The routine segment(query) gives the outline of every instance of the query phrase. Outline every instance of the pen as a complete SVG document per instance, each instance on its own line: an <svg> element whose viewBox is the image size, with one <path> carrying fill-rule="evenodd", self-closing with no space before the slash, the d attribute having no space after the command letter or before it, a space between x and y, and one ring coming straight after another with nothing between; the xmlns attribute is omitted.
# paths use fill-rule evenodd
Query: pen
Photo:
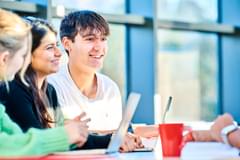
<svg viewBox="0 0 240 160"><path fill-rule="evenodd" d="M166 108L165 109L162 120L162 123L166 123L165 122L166 115L170 108L172 101L172 96L169 96L169 97Z"/></svg>

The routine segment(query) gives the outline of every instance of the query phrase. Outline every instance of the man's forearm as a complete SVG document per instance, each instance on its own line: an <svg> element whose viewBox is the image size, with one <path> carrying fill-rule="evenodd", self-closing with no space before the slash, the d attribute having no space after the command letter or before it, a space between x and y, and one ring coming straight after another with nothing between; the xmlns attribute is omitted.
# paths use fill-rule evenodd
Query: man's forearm
<svg viewBox="0 0 240 160"><path fill-rule="evenodd" d="M198 130L196 131L192 131L192 136L194 141L199 141L203 142L214 141L214 140L211 135L211 131L209 130Z"/></svg>

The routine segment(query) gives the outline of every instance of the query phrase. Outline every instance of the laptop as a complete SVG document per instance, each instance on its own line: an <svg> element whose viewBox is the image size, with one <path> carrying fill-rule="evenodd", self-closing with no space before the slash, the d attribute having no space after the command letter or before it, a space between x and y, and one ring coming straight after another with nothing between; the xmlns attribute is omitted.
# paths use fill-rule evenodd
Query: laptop
<svg viewBox="0 0 240 160"><path fill-rule="evenodd" d="M123 116L122 120L115 134L113 134L110 142L107 148L108 149L94 149L80 150L74 151L60 152L56 152L53 154L64 155L87 155L92 154L90 155L97 154L109 154L118 152L121 145L123 141L129 125L131 121L136 109L140 99L141 95L139 93L135 93L134 92L130 93L127 101Z"/></svg>

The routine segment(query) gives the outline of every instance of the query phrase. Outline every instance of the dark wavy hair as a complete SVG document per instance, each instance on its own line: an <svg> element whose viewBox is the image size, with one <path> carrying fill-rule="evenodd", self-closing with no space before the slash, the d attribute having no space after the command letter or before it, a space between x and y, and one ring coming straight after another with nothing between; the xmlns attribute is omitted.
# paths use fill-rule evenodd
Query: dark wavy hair
<svg viewBox="0 0 240 160"><path fill-rule="evenodd" d="M49 114L47 110L47 106L50 106L49 101L46 94L47 85L47 81L44 81L40 91L37 85L37 78L36 71L33 69L31 63L26 70L25 78L33 95L34 99L34 103L36 107L37 115L44 129L45 128L51 128L50 123L54 123L54 122ZM45 20L39 18L31 17L25 17L26 22L27 22L32 26L31 30L32 34L32 48L31 53L33 54L34 51L38 48L41 43L41 41L48 32L50 31L56 34L57 36L57 33L49 23Z"/></svg>

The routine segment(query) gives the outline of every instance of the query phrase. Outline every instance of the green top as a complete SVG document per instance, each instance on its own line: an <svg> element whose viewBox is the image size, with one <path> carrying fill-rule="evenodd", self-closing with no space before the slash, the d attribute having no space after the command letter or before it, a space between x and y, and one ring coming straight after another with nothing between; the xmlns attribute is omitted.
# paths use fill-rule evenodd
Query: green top
<svg viewBox="0 0 240 160"><path fill-rule="evenodd" d="M42 130L30 128L26 133L23 133L16 123L13 122L5 112L5 108L1 103L0 105L0 156L10 156L33 155L42 155L47 154L58 151L64 151L69 149L69 145L67 134L64 128L65 127L60 127Z"/></svg>

